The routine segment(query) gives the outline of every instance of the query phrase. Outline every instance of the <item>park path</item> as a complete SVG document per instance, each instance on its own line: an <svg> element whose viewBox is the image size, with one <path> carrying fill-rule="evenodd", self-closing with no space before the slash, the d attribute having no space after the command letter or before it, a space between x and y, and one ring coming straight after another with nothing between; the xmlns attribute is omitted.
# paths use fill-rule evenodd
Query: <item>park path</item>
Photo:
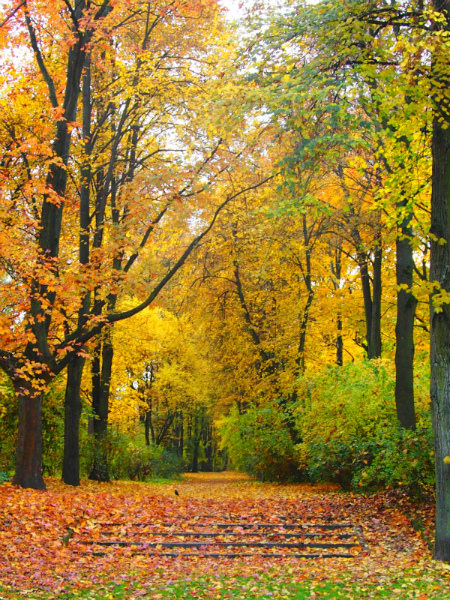
<svg viewBox="0 0 450 600"><path fill-rule="evenodd" d="M260 484L243 475L232 473L188 474L171 489L162 488L164 495L173 490L175 501L184 519L173 513L155 522L144 518L102 521L94 531L86 531L71 538L71 545L77 544L81 553L88 550L96 556L102 556L107 552L114 552L119 548L128 548L133 556L139 555L189 559L198 558L234 559L250 558L255 561L273 559L353 559L369 552L361 526L344 513L333 511L330 503L318 500L317 491L305 486L269 486Z"/></svg>
<svg viewBox="0 0 450 600"><path fill-rule="evenodd" d="M0 584L27 588L62 590L69 586L86 586L103 581L164 581L172 578L226 574L241 576L272 572L284 575L295 572L296 577L339 577L343 573L365 577L369 574L412 568L430 554L427 546L413 528L405 507L398 505L398 499L387 493L368 497L340 492L335 486L281 485L255 482L245 476L233 473L188 474L181 481L166 483L117 482L106 484L85 481L78 489L66 486L55 479L46 480L48 491L23 490L8 484L0 485ZM310 542L318 544L349 544L337 548L312 546ZM326 527L332 525L350 525L347 529ZM316 555L306 559L305 554Z"/></svg>

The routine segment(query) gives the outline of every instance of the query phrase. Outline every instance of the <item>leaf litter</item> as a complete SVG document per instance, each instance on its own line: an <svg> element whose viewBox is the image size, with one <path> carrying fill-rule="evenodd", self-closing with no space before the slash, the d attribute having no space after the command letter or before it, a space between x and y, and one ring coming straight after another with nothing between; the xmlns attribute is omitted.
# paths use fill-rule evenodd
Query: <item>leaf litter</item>
<svg viewBox="0 0 450 600"><path fill-rule="evenodd" d="M101 483L84 481L79 488L68 487L55 479L47 480L47 491L24 490L7 483L0 486L0 584L3 590L46 591L57 595L65 591L82 590L113 584L133 587L134 593L158 599L158 590L176 582L205 578L209 581L207 597L217 598L225 577L233 581L249 579L250 583L270 575L281 583L308 581L317 585L329 581L379 587L405 578L436 581L436 590L441 589L442 579L449 581L447 567L432 561L428 537L432 529L433 511L430 502L415 507L402 493L384 492L367 496L344 493L334 486L297 484L287 485L260 483L236 473L188 474L180 481L165 484L125 482ZM245 556L245 549L237 548L239 559L224 556L230 549L226 542L257 531L257 524L274 525L265 529L263 541L289 540L289 530L282 523L293 522L314 525L318 523L350 523L361 531L366 546L357 548L353 558L296 558L285 556L274 559L266 549L257 556ZM192 529L208 533L222 544L212 556L201 556L177 546L178 556L164 556L166 541L189 542ZM143 540L139 553L133 545L111 548L83 545L80 541L114 539L118 537L122 540ZM218 525L236 524L235 537L226 537ZM421 532L414 528L414 520L421 522ZM164 537L152 537L156 532L165 531Z"/></svg>

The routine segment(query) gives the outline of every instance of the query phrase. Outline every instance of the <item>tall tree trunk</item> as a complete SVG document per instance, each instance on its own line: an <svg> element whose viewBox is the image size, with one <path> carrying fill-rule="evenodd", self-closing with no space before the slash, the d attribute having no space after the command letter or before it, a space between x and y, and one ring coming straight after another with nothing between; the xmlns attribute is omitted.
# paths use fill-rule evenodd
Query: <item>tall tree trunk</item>
<svg viewBox="0 0 450 600"><path fill-rule="evenodd" d="M339 366L343 366L343 349L344 349L342 332L343 328L342 318L340 313L338 313L337 320L337 324L336 347L336 364Z"/></svg>
<svg viewBox="0 0 450 600"><path fill-rule="evenodd" d="M154 433L154 429L152 423L152 411L151 409L146 411L144 420L145 432L145 441L147 446L150 446L150 433L151 435L151 440L153 444L154 442L155 435Z"/></svg>
<svg viewBox="0 0 450 600"><path fill-rule="evenodd" d="M366 331L366 349L368 360L381 357L381 309L382 275L381 273L382 261L381 233L379 230L376 237L373 262L372 277L370 275L370 259L368 254L363 249L364 245L361 238L359 230L355 226L350 233L356 250L356 258L359 269L364 303Z"/></svg>
<svg viewBox="0 0 450 600"><path fill-rule="evenodd" d="M106 482L110 480L108 463L107 442L108 425L109 397L113 357L113 347L111 337L111 332L107 331L95 350L93 364L92 406L94 419L93 423L94 429L94 462L89 478L93 480Z"/></svg>
<svg viewBox="0 0 450 600"><path fill-rule="evenodd" d="M342 268L342 248L339 244L334 250L334 252L330 251L331 261L331 269L333 286L336 292L338 292L340 288L340 284ZM339 366L343 366L343 324L341 310L338 309L336 320L336 337L335 341L336 349L336 364Z"/></svg>
<svg viewBox="0 0 450 600"><path fill-rule="evenodd" d="M85 358L76 356L69 364L67 372L67 380L65 394L64 451L62 477L63 482L70 485L77 486L80 484L80 467L79 444L79 429L82 406L80 396L81 384Z"/></svg>
<svg viewBox="0 0 450 600"><path fill-rule="evenodd" d="M192 467L191 472L194 473L198 473L198 466L200 439L196 436L193 441L193 448Z"/></svg>
<svg viewBox="0 0 450 600"><path fill-rule="evenodd" d="M177 456L183 457L184 449L184 418L183 411L179 410L177 417L178 422L177 426L176 443L176 452Z"/></svg>
<svg viewBox="0 0 450 600"><path fill-rule="evenodd" d="M430 352L431 374L430 389L433 425L435 440L436 482L436 523L434 557L438 560L450 563L450 304L444 299L442 303L432 298L430 319L431 323ZM446 100L442 99L441 89L448 89L448 70L443 70L443 63L448 68L447 48L440 48L441 41L435 41L438 45L433 58L432 69L436 86L435 115L433 124L432 153L433 165L432 169L430 281L437 284L437 292L450 293L450 120L448 113ZM433 0L434 8L444 14L446 21L442 24L438 22L434 26L450 31L450 17L448 0Z"/></svg>
<svg viewBox="0 0 450 600"><path fill-rule="evenodd" d="M214 451L213 444L213 439L212 424L205 422L204 432L204 436L205 452L206 465L204 470L211 471L213 470L213 463L214 465L213 456Z"/></svg>
<svg viewBox="0 0 450 600"><path fill-rule="evenodd" d="M437 311L432 302L431 311L431 381L430 390L435 441L436 479L436 535L434 556L438 560L450 562L450 464L444 461L450 454L450 307L448 303L442 304ZM432 223L431 230L433 237L431 244L431 257L430 280L440 284L440 288L450 293L450 128L444 129L437 118L434 123L433 144L433 180L432 203ZM445 239L445 245L438 242Z"/></svg>
<svg viewBox="0 0 450 600"><path fill-rule="evenodd" d="M16 468L13 483L22 487L42 490L46 489L42 474L42 393L32 389L32 382L20 379L13 382L18 403L18 432L16 462Z"/></svg>
<svg viewBox="0 0 450 600"><path fill-rule="evenodd" d="M448 300L437 307L431 302L431 341L430 345L431 377L430 389L435 446L436 476L436 531L434 557L438 560L450 562L450 463L450 390L450 306ZM432 236L431 251L430 280L438 284L438 291L450 292L450 130L449 123L441 122L441 117L435 116L433 128L432 153L433 157L432 182L431 232ZM435 0L435 5L442 4Z"/></svg>
<svg viewBox="0 0 450 600"><path fill-rule="evenodd" d="M65 396L64 449L62 479L66 484L78 486L80 482L79 465L79 430L81 411L81 403L80 394L82 377L85 360L82 356L75 356L68 366ZM84 143L85 158L81 170L79 221L80 225L79 244L79 265L88 265L90 258L90 188L92 176L90 162L90 158L92 150L91 131L92 106L91 91L91 67L90 54L86 55L82 92L82 132ZM78 315L78 326L80 330L85 325L90 308L90 292L83 296Z"/></svg>
<svg viewBox="0 0 450 600"><path fill-rule="evenodd" d="M408 216L402 223L396 243L396 279L398 288L397 297L396 340L395 363L396 368L395 399L398 420L401 426L407 429L415 430L416 426L414 399L414 324L417 301L411 291L413 280L414 261L412 248L410 242L412 233L409 223L412 216Z"/></svg>
<svg viewBox="0 0 450 600"><path fill-rule="evenodd" d="M302 215L302 225L303 237L302 242L305 248L305 260L303 273L305 286L307 291L307 297L305 305L301 314L299 314L299 321L300 325L299 332L299 340L297 348L297 354L295 359L297 375L305 372L305 357L307 330L309 324L310 312L314 297L314 288L312 282L312 256L311 235L308 229L307 219L305 214Z"/></svg>
<svg viewBox="0 0 450 600"><path fill-rule="evenodd" d="M372 287L373 293L371 318L370 337L368 341L368 359L379 358L381 355L382 350L381 335L381 307L382 285L382 259L381 234L378 235L378 243L374 251L373 268L373 280Z"/></svg>
<svg viewBox="0 0 450 600"><path fill-rule="evenodd" d="M88 29L83 32L74 29L76 38L68 53L64 97L62 106L63 118L57 121L53 144L54 155L62 160L51 162L46 179L47 186L60 198L60 202L56 204L54 195L44 194L41 210L39 233L39 247L38 270L43 269L54 274L57 273L55 258L59 257L59 249L65 196L68 176L66 167L68 163L71 143L71 129L68 124L76 119L80 81L85 59L85 49L93 31ZM15 482L23 487L45 489L42 474L42 393L29 389L33 386L20 380L17 384L18 412L19 422ZM48 338L52 317L52 309L56 296L55 291L49 291L48 286L36 278L31 282L30 313L33 333L36 340L35 346L30 342L26 352L33 362L39 355L46 362L45 370L55 362L48 346ZM55 88L55 84L45 66L31 17L25 6L25 18L30 44L35 56L44 81L47 85L50 104L54 108L60 107ZM77 3L71 17L78 23L86 6L84 0Z"/></svg>
<svg viewBox="0 0 450 600"><path fill-rule="evenodd" d="M200 419L198 414L194 414L192 420L192 429L191 433L192 447L192 460L191 473L198 473L198 464L200 444L200 438L201 430Z"/></svg>

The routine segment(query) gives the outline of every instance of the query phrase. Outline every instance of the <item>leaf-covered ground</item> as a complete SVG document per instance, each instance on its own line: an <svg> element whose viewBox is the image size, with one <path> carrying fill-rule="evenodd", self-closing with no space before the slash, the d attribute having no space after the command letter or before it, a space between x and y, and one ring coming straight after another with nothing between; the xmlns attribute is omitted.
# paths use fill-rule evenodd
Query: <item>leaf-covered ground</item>
<svg viewBox="0 0 450 600"><path fill-rule="evenodd" d="M450 599L450 572L447 567L432 561L427 540L431 530L432 509L424 503L419 510L399 494L387 493L368 496L353 495L325 486L260 484L235 473L187 475L181 482L162 484L145 484L126 482L103 484L86 482L79 488L70 488L55 480L47 480L48 492L17 489L9 484L0 485L0 599L39 598L147 598L151 599L180 598L387 598ZM242 519L277 523L286 516L307 522L351 522L362 528L368 551L357 551L355 558L308 559L252 557L229 558L173 557L133 555L133 547L109 548L99 556L92 547L78 544L79 539L98 539L99 523L121 523L118 527L123 540L134 534L136 522L158 527L172 523L178 531L201 519L203 524L211 527L227 518L233 521ZM155 548L156 554L163 552L165 548Z"/></svg>

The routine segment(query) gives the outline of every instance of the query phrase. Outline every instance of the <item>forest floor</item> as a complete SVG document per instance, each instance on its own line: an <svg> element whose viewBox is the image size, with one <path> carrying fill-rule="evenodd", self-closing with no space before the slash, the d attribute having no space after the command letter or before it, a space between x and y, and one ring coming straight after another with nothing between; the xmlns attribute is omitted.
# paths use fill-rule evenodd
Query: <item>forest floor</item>
<svg viewBox="0 0 450 600"><path fill-rule="evenodd" d="M430 503L413 504L399 492L385 492L367 496L345 493L332 486L284 485L260 483L235 473L186 475L181 481L165 483L118 482L109 484L85 482L78 489L65 486L55 479L47 479L47 492L19 489L9 484L0 485L0 600L72 598L89 599L175 599L179 598L248 599L272 599L409 598L438 600L450 599L450 567L431 560L432 508ZM329 557L301 558L286 555L300 552L287 544L298 539L291 535L298 525L304 531L320 531L319 536L307 538L303 553L318 553L313 544L331 530L331 544L319 553L348 553L350 558ZM262 522L268 526L258 532L259 546L250 550L259 556L246 556L250 549L230 544L256 532ZM351 526L349 537L338 538L339 529L314 529L319 525ZM182 547L193 539L192 531L210 532L204 543ZM230 538L220 524L234 527ZM124 544L113 548L109 542L118 539ZM340 551L330 548L344 538ZM285 542L280 548L273 548L273 540ZM175 540L175 548L167 546Z"/></svg>

